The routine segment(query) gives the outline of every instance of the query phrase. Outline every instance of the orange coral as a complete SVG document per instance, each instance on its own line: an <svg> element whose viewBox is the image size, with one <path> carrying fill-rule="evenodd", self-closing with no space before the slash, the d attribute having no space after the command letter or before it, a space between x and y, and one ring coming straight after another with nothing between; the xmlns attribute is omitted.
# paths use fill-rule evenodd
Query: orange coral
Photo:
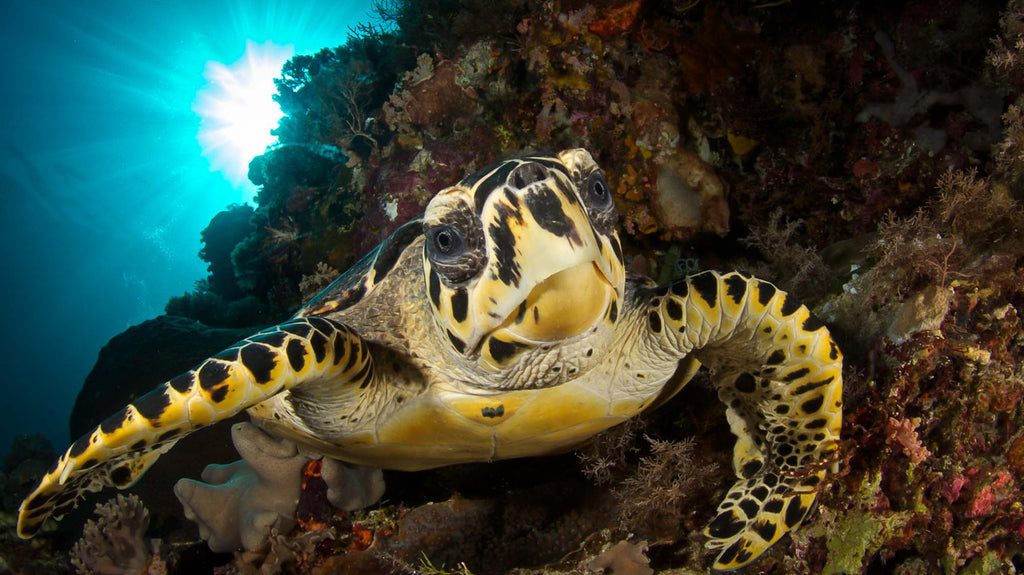
<svg viewBox="0 0 1024 575"><path fill-rule="evenodd" d="M632 28L638 16L641 3L640 0L634 0L621 6L609 10L606 16L592 22L589 26L590 31L606 39L623 33Z"/></svg>

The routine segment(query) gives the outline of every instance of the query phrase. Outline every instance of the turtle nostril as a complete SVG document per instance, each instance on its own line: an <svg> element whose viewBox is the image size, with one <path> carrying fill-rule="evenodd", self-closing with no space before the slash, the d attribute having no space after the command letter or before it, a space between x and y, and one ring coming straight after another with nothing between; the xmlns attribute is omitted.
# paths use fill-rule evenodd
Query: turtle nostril
<svg viewBox="0 0 1024 575"><path fill-rule="evenodd" d="M541 164L534 162L527 162L516 167L510 175L509 183L517 189L523 189L533 183L546 179L548 173Z"/></svg>

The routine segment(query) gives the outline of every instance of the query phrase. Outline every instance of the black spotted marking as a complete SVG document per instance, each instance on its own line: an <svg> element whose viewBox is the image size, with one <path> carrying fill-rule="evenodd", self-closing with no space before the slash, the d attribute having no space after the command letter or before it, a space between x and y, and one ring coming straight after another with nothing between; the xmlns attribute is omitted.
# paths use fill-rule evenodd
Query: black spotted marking
<svg viewBox="0 0 1024 575"><path fill-rule="evenodd" d="M133 451L137 451L142 449L148 445L145 439L142 439L132 444L129 448ZM97 460L91 460L93 466ZM86 468L86 464L81 467Z"/></svg>
<svg viewBox="0 0 1024 575"><path fill-rule="evenodd" d="M793 445L786 443L780 443L776 449L777 453L783 456L787 456L791 454L793 450Z"/></svg>
<svg viewBox="0 0 1024 575"><path fill-rule="evenodd" d="M810 372L809 368L801 368L789 373L782 377L782 381L787 383L792 382L805 376Z"/></svg>
<svg viewBox="0 0 1024 575"><path fill-rule="evenodd" d="M839 351L837 346L834 341L829 340L830 350L829 355L830 359L834 360L838 359L839 355Z"/></svg>
<svg viewBox="0 0 1024 575"><path fill-rule="evenodd" d="M611 323L616 323L618 316L618 308L617 301L613 300L609 307L608 317Z"/></svg>
<svg viewBox="0 0 1024 575"><path fill-rule="evenodd" d="M348 349L348 358L346 364L343 369L343 373L349 373L353 369L361 351L361 345L349 345L347 349Z"/></svg>
<svg viewBox="0 0 1024 575"><path fill-rule="evenodd" d="M827 420L824 418L819 418L811 421L806 424L805 427L811 429L817 429L824 428L827 424Z"/></svg>
<svg viewBox="0 0 1024 575"><path fill-rule="evenodd" d="M301 338L307 338L312 330L310 326L304 322L299 323L285 324L279 327L280 331L286 332Z"/></svg>
<svg viewBox="0 0 1024 575"><path fill-rule="evenodd" d="M502 364L515 355L522 346L522 345L516 342L507 342L492 336L488 341L488 350L492 358L499 363Z"/></svg>
<svg viewBox="0 0 1024 575"><path fill-rule="evenodd" d="M784 351L780 349L776 349L776 350L772 352L766 360L766 365L777 365L781 364L786 361L786 355Z"/></svg>
<svg viewBox="0 0 1024 575"><path fill-rule="evenodd" d="M241 362L252 375L255 380L258 384L265 384L271 381L273 371L277 364L277 358L275 353L269 348L261 344L250 344L242 348L240 355ZM336 362L341 358L335 357Z"/></svg>
<svg viewBox="0 0 1024 575"><path fill-rule="evenodd" d="M498 189L504 189L508 176L520 163L515 160L509 160L496 167L489 167L463 179L460 183L464 186L473 189L476 214L482 214L485 205L492 192Z"/></svg>
<svg viewBox="0 0 1024 575"><path fill-rule="evenodd" d="M378 251L373 264L374 282L379 283L393 268L405 248L423 233L421 222L418 218L403 225L388 238Z"/></svg>
<svg viewBox="0 0 1024 575"><path fill-rule="evenodd" d="M760 510L761 505L757 502L751 499L744 498L740 501L738 505L748 518L752 518L756 516Z"/></svg>
<svg viewBox="0 0 1024 575"><path fill-rule="evenodd" d="M178 436L182 431L175 429L174 430L170 430L158 436L156 443L162 443Z"/></svg>
<svg viewBox="0 0 1024 575"><path fill-rule="evenodd" d="M319 317L311 317L306 319L307 323L308 323L323 335L328 336L335 331L334 325L329 320Z"/></svg>
<svg viewBox="0 0 1024 575"><path fill-rule="evenodd" d="M660 334L662 330L662 321L660 316L656 311L650 312L648 317L650 330L656 334Z"/></svg>
<svg viewBox="0 0 1024 575"><path fill-rule="evenodd" d="M775 523L767 519L761 519L754 523L753 530L763 539L767 542L771 542L774 538L777 532L777 527Z"/></svg>
<svg viewBox="0 0 1024 575"><path fill-rule="evenodd" d="M372 363L367 361L353 379L353 381L360 381L359 389L365 389L370 383L372 379Z"/></svg>
<svg viewBox="0 0 1024 575"><path fill-rule="evenodd" d="M494 255L498 280L507 285L518 287L521 279L521 269L517 261L516 238L508 226L496 222L489 225L489 232L494 244Z"/></svg>
<svg viewBox="0 0 1024 575"><path fill-rule="evenodd" d="M52 500L53 495L48 496L40 494L32 498L25 503L25 510L33 510L38 508Z"/></svg>
<svg viewBox="0 0 1024 575"><path fill-rule="evenodd" d="M463 323L467 319L468 309L468 293L465 287L461 287L454 292L450 299L452 315L456 322Z"/></svg>
<svg viewBox="0 0 1024 575"><path fill-rule="evenodd" d="M774 488L778 484L779 478L777 474L771 473L766 473L764 477L760 480L770 488Z"/></svg>
<svg viewBox="0 0 1024 575"><path fill-rule="evenodd" d="M611 243L613 251L619 263L624 263L624 258L619 238L616 236L611 239Z"/></svg>
<svg viewBox="0 0 1024 575"><path fill-rule="evenodd" d="M804 331L813 332L818 330L825 326L825 324L813 314L809 314L805 320L802 327Z"/></svg>
<svg viewBox="0 0 1024 575"><path fill-rule="evenodd" d="M760 472L764 464L759 460L752 460L744 464L741 469L741 474L745 479L749 479L755 476L759 472Z"/></svg>
<svg viewBox="0 0 1024 575"><path fill-rule="evenodd" d="M194 373L190 371L177 376L171 379L168 383L170 387L180 394L185 394L191 389L194 383Z"/></svg>
<svg viewBox="0 0 1024 575"><path fill-rule="evenodd" d="M509 189L504 189L504 198L509 207L513 210L518 223L522 224L523 222L520 212L520 204L518 196Z"/></svg>
<svg viewBox="0 0 1024 575"><path fill-rule="evenodd" d="M718 281L714 274L710 272L704 272L690 277L689 280L699 295L706 303L709 308L714 308L717 304Z"/></svg>
<svg viewBox="0 0 1024 575"><path fill-rule="evenodd" d="M490 407L490 406L482 408L482 416L488 418L495 418L502 417L505 412L504 404L500 404L496 407Z"/></svg>
<svg viewBox="0 0 1024 575"><path fill-rule="evenodd" d="M449 340L458 353L462 354L465 350L466 345L464 341L462 340L452 332L446 329Z"/></svg>
<svg viewBox="0 0 1024 575"><path fill-rule="evenodd" d="M541 228L558 237L567 238L573 245L582 245L582 240L575 225L565 212L558 195L546 184L526 194L525 199L526 205Z"/></svg>
<svg viewBox="0 0 1024 575"><path fill-rule="evenodd" d="M124 408L117 413L107 418L100 423L99 428L102 433L108 435L123 427L127 421L128 409ZM85 437L79 439L80 442Z"/></svg>
<svg viewBox="0 0 1024 575"><path fill-rule="evenodd" d="M440 310L440 299L441 289L439 276L435 270L431 268L428 277L428 291L430 299L435 309Z"/></svg>
<svg viewBox="0 0 1024 575"><path fill-rule="evenodd" d="M726 294L732 299L735 304L740 304L746 292L747 286L747 282L741 277L737 275L730 275L723 280L726 286Z"/></svg>
<svg viewBox="0 0 1024 575"><path fill-rule="evenodd" d="M517 315L513 322L517 325L521 324L525 320L527 308L527 304L525 300L519 304L519 306L517 309Z"/></svg>
<svg viewBox="0 0 1024 575"><path fill-rule="evenodd" d="M809 415L815 413L820 410L822 406L824 401L824 397L819 395L819 396L810 400L804 402L801 406L801 410L805 413Z"/></svg>
<svg viewBox="0 0 1024 575"><path fill-rule="evenodd" d="M728 565L736 561L742 547L743 540L739 540L734 543L728 548L722 552L717 561L723 564Z"/></svg>
<svg viewBox="0 0 1024 575"><path fill-rule="evenodd" d="M317 331L313 333L310 339L310 345L314 353L316 363L322 363L326 357L326 347L328 342L325 336Z"/></svg>
<svg viewBox="0 0 1024 575"><path fill-rule="evenodd" d="M671 284L670 289L673 294L681 298L687 298L689 291L689 287L687 281L683 280L675 282Z"/></svg>
<svg viewBox="0 0 1024 575"><path fill-rule="evenodd" d="M739 551L736 557L736 561L741 564L747 563L749 561L753 558L753 553L748 547L742 547ZM735 544L738 545L743 541L742 539Z"/></svg>
<svg viewBox="0 0 1024 575"><path fill-rule="evenodd" d="M294 339L289 341L286 347L286 356L289 362L291 369L295 372L299 372L304 368L305 364L306 349L301 340Z"/></svg>
<svg viewBox="0 0 1024 575"><path fill-rule="evenodd" d="M527 161L518 166L510 173L508 183L512 186L521 190L526 188L530 185L542 181L548 177L548 173L540 163Z"/></svg>
<svg viewBox="0 0 1024 575"><path fill-rule="evenodd" d="M794 297L792 295L786 294L783 301L780 312L783 317L791 315L801 308L802 304Z"/></svg>
<svg viewBox="0 0 1024 575"><path fill-rule="evenodd" d="M210 399L215 403L219 403L225 400L230 389L228 385L222 385L210 391Z"/></svg>
<svg viewBox="0 0 1024 575"><path fill-rule="evenodd" d="M131 471L128 466L123 465L112 470L110 474L110 478L113 484L120 487L129 483L132 479Z"/></svg>
<svg viewBox="0 0 1024 575"><path fill-rule="evenodd" d="M665 304L665 309L668 316L672 321L678 322L682 320L683 312L681 305L674 299L668 299Z"/></svg>
<svg viewBox="0 0 1024 575"><path fill-rule="evenodd" d="M159 387L136 399L132 403L136 410L145 418L155 425L160 418L171 404L171 400L163 387Z"/></svg>
<svg viewBox="0 0 1024 575"><path fill-rule="evenodd" d="M793 394L796 395L801 395L808 392L831 383L835 377L830 376L822 380L803 384L794 389Z"/></svg>
<svg viewBox="0 0 1024 575"><path fill-rule="evenodd" d="M773 498L766 503L763 507L764 512L772 513L776 514L781 512L784 508L785 504L784 500L777 498Z"/></svg>
<svg viewBox="0 0 1024 575"><path fill-rule="evenodd" d="M777 404L774 409L775 413L779 415L785 415L789 413L790 409L789 405L785 404Z"/></svg>
<svg viewBox="0 0 1024 575"><path fill-rule="evenodd" d="M288 336L286 333L277 331L272 332L266 332L258 334L247 339L251 342L262 343L274 348L280 348L284 343Z"/></svg>
<svg viewBox="0 0 1024 575"><path fill-rule="evenodd" d="M721 513L708 525L708 533L713 537L723 539L728 539L740 533L746 527L746 522L738 518L735 512L730 510Z"/></svg>
<svg viewBox="0 0 1024 575"><path fill-rule="evenodd" d="M209 390L222 383L230 377L230 370L228 365L214 360L207 360L198 371L198 378L200 387L205 390Z"/></svg>
<svg viewBox="0 0 1024 575"><path fill-rule="evenodd" d="M737 377L734 383L734 387L739 391L745 393L753 393L756 389L756 381L753 376L747 373L744 373Z"/></svg>
<svg viewBox="0 0 1024 575"><path fill-rule="evenodd" d="M777 291L777 288L768 282L760 281L757 283L758 299L758 303L762 306L767 306Z"/></svg>
<svg viewBox="0 0 1024 575"><path fill-rule="evenodd" d="M799 497L793 497L789 502L786 508L784 519L787 527L791 530L796 528L801 523L805 516L808 509L802 505Z"/></svg>

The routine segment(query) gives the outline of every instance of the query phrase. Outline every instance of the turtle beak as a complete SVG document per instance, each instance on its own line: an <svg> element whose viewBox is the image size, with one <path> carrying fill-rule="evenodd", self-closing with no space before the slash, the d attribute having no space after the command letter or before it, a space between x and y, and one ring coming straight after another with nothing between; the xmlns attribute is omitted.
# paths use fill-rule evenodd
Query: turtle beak
<svg viewBox="0 0 1024 575"><path fill-rule="evenodd" d="M596 262L591 261L578 264L550 276L536 285L502 326L516 339L525 343L542 343L560 341L580 334L596 324L599 318L604 314L615 295L615 290Z"/></svg>

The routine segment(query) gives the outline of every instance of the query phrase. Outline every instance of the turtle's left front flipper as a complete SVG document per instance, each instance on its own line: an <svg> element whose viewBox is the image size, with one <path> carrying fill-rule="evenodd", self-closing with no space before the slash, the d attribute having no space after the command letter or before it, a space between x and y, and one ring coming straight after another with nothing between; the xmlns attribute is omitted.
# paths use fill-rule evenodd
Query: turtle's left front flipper
<svg viewBox="0 0 1024 575"><path fill-rule="evenodd" d="M733 461L737 479L706 531L709 547L721 550L713 566L719 570L735 569L749 564L788 532L799 526L808 514L837 449L842 417L842 357L828 330L806 307L768 282L735 273L702 272L654 292L650 298L649 332L657 346L685 357L692 353L701 363L713 369L719 396L727 406L727 416L736 440Z"/></svg>
<svg viewBox="0 0 1024 575"><path fill-rule="evenodd" d="M165 452L180 438L197 429L228 418L283 391L305 383L330 379L357 390L373 375L368 346L347 326L325 318L314 317L291 320L245 339L140 397L76 441L58 460L20 507L17 533L24 538L33 536L49 516L59 518L73 507L82 494L109 486L124 488L131 485Z"/></svg>

